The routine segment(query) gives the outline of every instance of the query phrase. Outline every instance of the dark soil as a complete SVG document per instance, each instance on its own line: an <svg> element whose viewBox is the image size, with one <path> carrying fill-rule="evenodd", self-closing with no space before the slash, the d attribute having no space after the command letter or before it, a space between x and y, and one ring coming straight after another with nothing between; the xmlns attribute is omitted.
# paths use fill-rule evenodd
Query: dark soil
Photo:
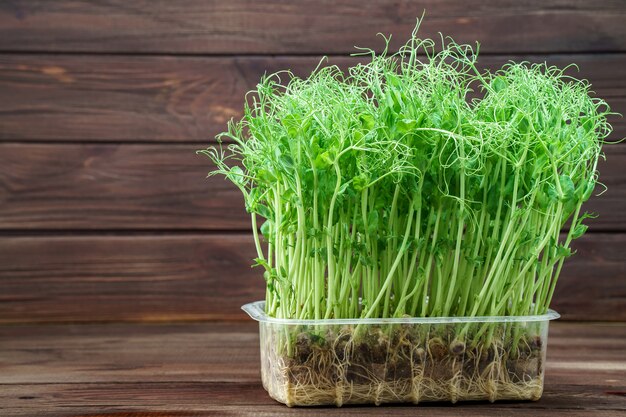
<svg viewBox="0 0 626 417"><path fill-rule="evenodd" d="M289 382L296 385L306 385L316 381L324 381L329 383L366 384L385 382L396 383L404 380L410 383L419 371L422 377L451 384L454 378L470 381L493 373L506 372L510 382L516 383L539 377L542 373L542 349L543 342L539 336L522 336L516 346L504 346L502 337L493 339L498 341L471 346L469 342L457 338L453 332L441 332L424 335L413 334L397 325L393 330L376 328L371 329L359 337L353 337L352 329L342 329L322 335L305 331L297 334L291 353L283 356Z"/></svg>

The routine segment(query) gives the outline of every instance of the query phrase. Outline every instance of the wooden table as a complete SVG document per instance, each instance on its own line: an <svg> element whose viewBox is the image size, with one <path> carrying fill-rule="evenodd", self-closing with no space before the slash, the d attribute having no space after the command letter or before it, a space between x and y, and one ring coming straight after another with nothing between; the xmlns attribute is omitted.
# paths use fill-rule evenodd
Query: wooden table
<svg viewBox="0 0 626 417"><path fill-rule="evenodd" d="M419 409L409 405L357 407L290 409L272 400L262 388L259 373L258 333L256 323L225 322L220 323L152 324L108 324L20 325L0 327L0 413L1 417L20 416L114 416L118 417L195 416L259 416L306 415L377 416L381 415L408 416L425 412L430 416L458 415L479 416L489 415L506 416L621 416L626 415L626 323L576 323L558 322L551 324L544 396L539 402L462 403L452 406L445 404L421 404Z"/></svg>

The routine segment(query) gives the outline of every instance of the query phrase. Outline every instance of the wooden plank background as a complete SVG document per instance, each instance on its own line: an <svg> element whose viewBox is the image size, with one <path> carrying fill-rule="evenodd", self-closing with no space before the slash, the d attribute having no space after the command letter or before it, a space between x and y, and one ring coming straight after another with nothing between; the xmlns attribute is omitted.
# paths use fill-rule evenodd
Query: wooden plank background
<svg viewBox="0 0 626 417"><path fill-rule="evenodd" d="M26 141L169 142L197 142L203 144L225 129L227 120L241 115L244 94L254 87L263 74L287 68L303 77L316 67L321 58L296 56L180 57L165 56L4 54L0 54L0 86L4 96L12 99L0 101L0 139ZM484 67L497 68L510 60L543 62L564 67L572 63L578 63L581 72L571 69L568 74L590 80L596 93L609 102L615 112L626 114L626 53L612 54L486 55L479 60ZM611 117L615 130L614 138L626 136L626 119ZM358 61L354 58L329 56L329 63L345 68Z"/></svg>
<svg viewBox="0 0 626 417"><path fill-rule="evenodd" d="M418 15L427 13L421 32L423 36L452 35L459 42L481 41L482 66L496 68L511 59L565 65L576 62L581 70L570 74L590 80L597 95L606 99L615 111L626 114L626 9L624 0L590 2L581 0L486 1L434 0L420 1L273 1L259 3L251 0L213 1L53 1L20 0L0 3L0 323L126 321L244 320L239 305L263 297L263 281L259 271L248 267L253 254L248 218L237 190L220 178L204 179L211 165L193 152L208 145L230 118L240 116L244 93L253 87L263 73L289 68L301 76L311 71L325 54L331 63L344 68L358 61L348 56L354 45L383 47L375 32L393 33L392 49L408 36ZM607 160L600 164L600 180L609 187L605 194L591 200L585 208L601 215L590 223L590 233L575 244L578 253L566 263L553 305L568 320L626 320L626 266L623 253L626 236L626 144L606 146ZM626 120L613 116L614 141L626 136Z"/></svg>
<svg viewBox="0 0 626 417"><path fill-rule="evenodd" d="M585 0L502 0L496 1L474 0L391 0L367 1L345 0L272 0L260 2L255 0L134 0L85 1L73 0L14 0L3 3L0 9L0 49L8 51L101 52L112 53L263 54L316 54L353 52L353 46L372 46L377 32L394 34L394 48L411 32L417 18L425 9L428 17L423 26L424 32L430 34L441 32L463 42L481 41L484 51L492 53L537 52L626 51L625 9L622 0L604 0L592 2Z"/></svg>

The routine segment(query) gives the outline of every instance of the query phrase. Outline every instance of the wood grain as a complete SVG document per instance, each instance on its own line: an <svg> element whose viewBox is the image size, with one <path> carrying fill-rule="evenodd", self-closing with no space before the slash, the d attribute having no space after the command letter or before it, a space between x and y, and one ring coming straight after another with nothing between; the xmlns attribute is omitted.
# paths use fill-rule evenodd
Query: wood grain
<svg viewBox="0 0 626 417"><path fill-rule="evenodd" d="M5 416L134 416L201 416L224 415L240 416L277 415L301 415L374 416L378 415L409 416L420 410L431 415L450 415L452 409L438 404L423 404L416 410L414 406L361 407L290 409L271 400L261 386L259 371L258 334L254 323L232 325L217 324L148 325L144 324L15 326L0 327L0 343L3 347L3 372L0 376L0 408ZM624 365L626 361L626 324L587 324L554 322L550 327L544 396L537 402L465 403L454 408L455 413L471 416L496 415L562 415L573 416L591 415L616 416L626 411Z"/></svg>
<svg viewBox="0 0 626 417"><path fill-rule="evenodd" d="M317 66L320 57L189 57L58 55L16 55L0 55L0 96L10 98L0 101L0 140L17 141L152 141L170 142L177 141L205 143L225 129L228 120L241 114L245 93L254 87L263 74L289 68L297 75L306 76ZM484 56L480 59L484 67L497 68L509 60L543 62L563 67L575 61L580 67L579 74L572 68L569 74L590 80L597 95L607 100L615 112L626 114L626 54L600 54L596 55L513 55ZM611 139L626 137L626 121L616 116L610 119L616 129ZM345 68L356 63L356 58L331 57L329 62Z"/></svg>
<svg viewBox="0 0 626 417"><path fill-rule="evenodd" d="M264 284L261 271L249 267L255 254L251 236L246 234L212 235L185 235L176 236L158 235L120 236L66 236L0 237L0 323L56 322L131 321L248 320L239 308L242 304L264 298ZM563 315L563 320L597 320L626 321L626 292L621 277L626 276L626 266L623 260L623 248L626 243L626 234L588 234L575 243L578 253L566 262L552 306Z"/></svg>
<svg viewBox="0 0 626 417"><path fill-rule="evenodd" d="M204 146L189 144L185 145L145 144L140 145L94 144L45 144L0 143L0 230L123 230L250 230L250 219L244 208L243 198L236 187L221 177L204 178L212 168L207 157L195 155L195 150ZM626 210L626 145L605 146L607 159L599 163L600 179L609 189L602 196L590 198L584 209L599 214L599 218L588 222L592 231L626 231L623 214Z"/></svg>
<svg viewBox="0 0 626 417"><path fill-rule="evenodd" d="M111 236L12 237L0 238L0 322L108 321L125 320L139 321L240 320L246 318L239 308L242 304L262 298L264 294L262 271L250 268L255 253L251 235L223 235L207 236L186 234L178 236L163 236L159 235L119 237Z"/></svg>
<svg viewBox="0 0 626 417"><path fill-rule="evenodd" d="M468 416L551 416L622 416L626 408L626 401L620 393L625 387L624 381L617 387L618 391L607 390L607 383L580 385L559 384L557 379L551 384L548 378L542 399L537 402L504 403L465 402L454 405L421 403L417 411L413 405L382 405L382 409L371 406L352 407L348 406L338 409L327 407L290 409L272 400L262 388L260 381L249 383L200 383L196 382L155 384L150 382L103 384L57 384L8 386L0 396L0 402L5 402L13 405L7 416L32 416L34 411L39 416L105 417L240 416L317 416L321 415L338 416L414 416L418 411L435 416L450 416L452 406L455 415ZM616 372L604 372L605 376L612 379L620 375ZM230 366L242 366L234 362Z"/></svg>
<svg viewBox="0 0 626 417"><path fill-rule="evenodd" d="M161 53L274 54L279 53L304 54L353 52L354 45L383 48L383 41L375 33L393 34L392 49L408 37L415 24L415 20L425 9L427 17L419 32L424 36L437 36L438 31L452 36L459 42L481 42L483 50L489 52L559 52L626 51L626 29L623 24L626 14L623 2L616 0L593 3L583 0L532 0L521 3L511 0L492 2L483 1L427 0L416 2L405 0L361 1L357 0L289 1L273 0L260 3L252 0L211 1L189 0L175 2L160 0L127 2L122 0L98 1L63 0L54 2L38 0L12 0L0 6L0 51L19 51Z"/></svg>
<svg viewBox="0 0 626 417"><path fill-rule="evenodd" d="M163 230L250 230L250 217L245 211L243 198L238 189L221 177L206 178L208 172L214 168L207 157L194 153L201 145L100 145L0 144L0 230L36 230L41 229L68 230L140 229Z"/></svg>

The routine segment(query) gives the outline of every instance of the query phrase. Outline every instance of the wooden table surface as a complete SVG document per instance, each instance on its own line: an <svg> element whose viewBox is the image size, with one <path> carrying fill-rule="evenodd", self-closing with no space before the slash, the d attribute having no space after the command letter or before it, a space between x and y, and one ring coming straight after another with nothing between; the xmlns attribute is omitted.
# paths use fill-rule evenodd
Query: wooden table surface
<svg viewBox="0 0 626 417"><path fill-rule="evenodd" d="M339 415L343 416L416 415L421 411L410 405L291 409L270 399L260 384L258 333L256 323L232 323L20 325L0 327L0 416L125 416L129 417L184 416ZM496 403L422 404L428 415L509 416L547 415L588 416L621 416L626 414L626 323L579 323L558 322L551 324L544 394L539 402L500 402Z"/></svg>

